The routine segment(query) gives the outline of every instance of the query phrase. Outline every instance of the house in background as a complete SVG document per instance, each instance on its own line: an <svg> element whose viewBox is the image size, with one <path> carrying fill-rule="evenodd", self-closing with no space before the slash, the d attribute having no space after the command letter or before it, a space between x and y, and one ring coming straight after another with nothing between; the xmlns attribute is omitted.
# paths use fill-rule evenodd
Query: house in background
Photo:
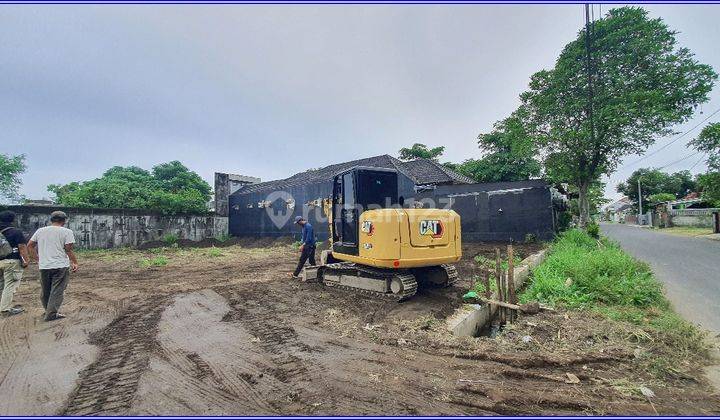
<svg viewBox="0 0 720 420"><path fill-rule="evenodd" d="M655 205L653 216L654 227L670 227L679 226L709 228L713 228L715 223L714 214L720 210L711 206L701 198L700 194L696 192L692 192L680 199L659 203Z"/></svg>
<svg viewBox="0 0 720 420"><path fill-rule="evenodd" d="M388 155L381 155L332 165L299 173L284 179L244 185L228 196L229 233L234 236L278 236L297 235L299 229L291 222L295 216L303 216L313 223L318 238L322 240L328 236L327 220L320 205L321 199L331 196L332 178L338 173L357 166L395 169L398 174L398 195L410 206L421 202L424 206L449 207L461 214L463 239L469 241L521 241L530 237L542 240L551 240L555 233L558 208L553 205L555 201L550 187L542 180L480 184L430 159L420 159L404 162Z"/></svg>
<svg viewBox="0 0 720 420"><path fill-rule="evenodd" d="M632 216L633 202L627 197L623 196L623 197L605 206L602 210L603 220L619 223L625 223L628 216Z"/></svg>

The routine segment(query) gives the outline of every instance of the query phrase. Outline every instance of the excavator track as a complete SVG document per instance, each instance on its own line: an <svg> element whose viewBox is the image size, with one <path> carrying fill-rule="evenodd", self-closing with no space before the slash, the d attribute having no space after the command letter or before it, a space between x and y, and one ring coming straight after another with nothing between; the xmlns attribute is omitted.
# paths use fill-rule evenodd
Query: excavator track
<svg viewBox="0 0 720 420"><path fill-rule="evenodd" d="M326 264L322 268L322 275L323 283L327 286L360 293L378 298L397 301L402 301L416 294L418 285L414 275L407 271L395 270L383 270L347 262ZM397 291L391 290L383 292L367 288L342 284L336 278L341 275L354 276L361 280L366 279L372 281L377 281L376 284L389 280L398 290Z"/></svg>
<svg viewBox="0 0 720 420"><path fill-rule="evenodd" d="M447 281L445 285L448 287L453 285L457 282L458 278L458 274L457 270L454 265L448 264L442 264L441 267L445 270L447 277Z"/></svg>

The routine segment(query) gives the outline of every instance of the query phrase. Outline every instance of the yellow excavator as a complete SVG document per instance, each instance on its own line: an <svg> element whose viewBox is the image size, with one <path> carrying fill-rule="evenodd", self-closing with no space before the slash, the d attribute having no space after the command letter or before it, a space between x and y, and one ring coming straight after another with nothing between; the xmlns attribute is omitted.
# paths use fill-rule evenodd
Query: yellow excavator
<svg viewBox="0 0 720 420"><path fill-rule="evenodd" d="M428 284L446 286L453 284L457 278L457 272L453 264L461 259L461 227L459 215L454 210L437 209L403 208L404 198L398 196L398 174L396 170L372 167L355 167L338 174L333 178L332 197L323 200L323 208L329 224L330 238L330 249L322 252L320 266L309 268L311 277L316 276L327 286L336 287L392 299L403 300L413 296L420 285Z"/></svg>

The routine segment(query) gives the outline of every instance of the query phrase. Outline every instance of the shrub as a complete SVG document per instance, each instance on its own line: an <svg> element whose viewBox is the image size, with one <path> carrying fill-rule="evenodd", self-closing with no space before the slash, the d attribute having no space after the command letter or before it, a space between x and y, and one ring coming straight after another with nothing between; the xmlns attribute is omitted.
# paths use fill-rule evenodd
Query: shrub
<svg viewBox="0 0 720 420"><path fill-rule="evenodd" d="M557 227L558 231L565 231L569 229L572 223L572 216L569 211L564 211L559 214L558 219L558 225Z"/></svg>
<svg viewBox="0 0 720 420"><path fill-rule="evenodd" d="M587 226L586 230L588 234L592 237L596 239L600 237L600 232L599 225L596 223L591 223Z"/></svg>
<svg viewBox="0 0 720 420"><path fill-rule="evenodd" d="M527 300L534 299L551 303L561 303L571 307L581 307L597 304L641 307L658 306L667 307L668 305L662 293L661 285L656 281L647 265L634 259L619 248L619 246L606 240L598 241L583 231L574 229L560 235L546 261L533 271L534 280L522 297Z"/></svg>
<svg viewBox="0 0 720 420"><path fill-rule="evenodd" d="M217 235L216 240L217 240L222 243L226 242L230 239L230 235L226 234L222 234L218 236Z"/></svg>
<svg viewBox="0 0 720 420"><path fill-rule="evenodd" d="M675 195L671 193L659 193L655 194L649 195L647 199L649 204L655 204L670 201L672 201L676 199Z"/></svg>
<svg viewBox="0 0 720 420"><path fill-rule="evenodd" d="M178 244L179 237L177 235L173 234L165 234L167 235L163 236L162 241L168 246L174 246Z"/></svg>

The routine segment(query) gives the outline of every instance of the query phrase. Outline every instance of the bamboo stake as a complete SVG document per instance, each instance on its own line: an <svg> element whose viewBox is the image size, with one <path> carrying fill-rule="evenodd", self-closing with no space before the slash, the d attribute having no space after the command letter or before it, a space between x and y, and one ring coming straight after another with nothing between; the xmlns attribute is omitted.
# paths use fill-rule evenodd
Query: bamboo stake
<svg viewBox="0 0 720 420"><path fill-rule="evenodd" d="M501 261L500 252L499 248L496 248L496 262L495 273L497 290L498 296L498 300L503 301L505 297L502 295L501 276L502 275L501 268Z"/></svg>
<svg viewBox="0 0 720 420"><path fill-rule="evenodd" d="M507 270L503 270L503 283L505 300L506 304L510 302L509 287L509 279ZM513 311L506 307L505 312L506 319L506 323L513 323Z"/></svg>
<svg viewBox="0 0 720 420"><path fill-rule="evenodd" d="M517 300L514 279L514 251L512 245L507 245L508 265L507 281L508 289L508 302L512 304L517 304ZM513 322L517 312L511 311L511 322Z"/></svg>
<svg viewBox="0 0 720 420"><path fill-rule="evenodd" d="M507 249L508 255L508 273L507 277L508 285L508 291L509 303L516 304L517 300L514 279L514 253L512 245L508 245Z"/></svg>
<svg viewBox="0 0 720 420"><path fill-rule="evenodd" d="M502 274L500 250L499 248L495 248L496 254L496 283L498 291L497 292L499 301L505 301L503 290L503 281ZM501 307L499 310L499 317L501 322L504 322L504 308Z"/></svg>
<svg viewBox="0 0 720 420"><path fill-rule="evenodd" d="M490 272L488 271L484 273L484 277L485 295L487 299L491 298L492 294L491 288L490 285Z"/></svg>

